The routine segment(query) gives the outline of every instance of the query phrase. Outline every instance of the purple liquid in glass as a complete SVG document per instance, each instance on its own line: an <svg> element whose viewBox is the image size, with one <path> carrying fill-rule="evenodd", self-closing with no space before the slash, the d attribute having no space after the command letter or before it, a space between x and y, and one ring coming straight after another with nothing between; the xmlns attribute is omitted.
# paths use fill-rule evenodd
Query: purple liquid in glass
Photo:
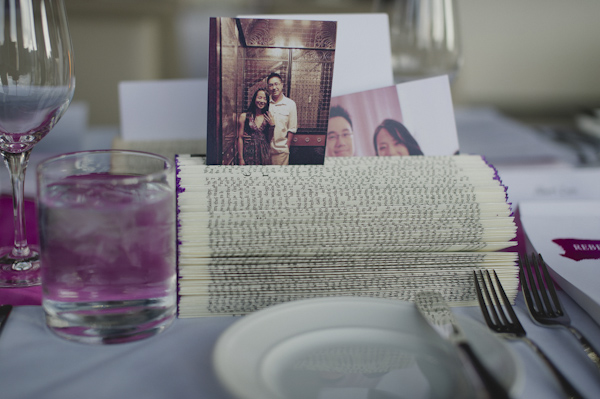
<svg viewBox="0 0 600 399"><path fill-rule="evenodd" d="M46 187L39 199L40 236L44 305L50 327L60 334L61 330L67 335L102 336L105 343L108 335L124 341L130 330L137 335L170 322L175 314L175 233L174 192L167 184L152 182L137 182L133 184L122 184L133 177L102 174L68 177ZM93 324L95 329L88 328Z"/></svg>

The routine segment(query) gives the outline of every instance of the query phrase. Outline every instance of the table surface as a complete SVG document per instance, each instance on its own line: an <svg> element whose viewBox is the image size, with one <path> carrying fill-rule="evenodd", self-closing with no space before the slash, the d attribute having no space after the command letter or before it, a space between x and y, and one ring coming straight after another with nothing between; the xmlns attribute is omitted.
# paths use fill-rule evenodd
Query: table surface
<svg viewBox="0 0 600 399"><path fill-rule="evenodd" d="M3 399L32 398L60 399L77 398L142 398L147 399L176 398L180 399L203 398L225 399L230 398L218 381L212 367L212 354L215 343L221 333L240 318L238 317L216 317L189 319L178 319L165 331L153 337L138 342L105 346L99 346L76 343L55 336L45 325L43 311L40 306L16 306L0 338L0 395ZM586 356L574 337L567 330L542 327L532 324L520 294L517 298L516 311L530 337L540 345L587 398L596 397L600 389L600 373ZM540 359L522 342L507 341L522 363L525 376L523 388L515 398L564 398L560 388ZM600 327L576 304L561 291L561 296L575 325L593 342L600 342ZM483 323L480 310L476 307L454 308L455 312ZM10 289L0 289L0 299L3 292Z"/></svg>
<svg viewBox="0 0 600 399"><path fill-rule="evenodd" d="M43 311L40 305L41 287L23 289L0 288L0 303L23 305L15 307L0 337L0 399L39 398L51 399L90 398L142 398L147 399L178 398L206 398L225 399L230 398L218 381L212 366L212 352L219 335L240 318L234 317L216 317L192 319L177 319L164 333L138 342L106 346L98 346L75 343L60 338L51 333L45 325ZM566 330L536 326L531 320L522 299L519 294L515 309L529 336L541 346L587 398L597 397L600 390L600 373L587 357L573 336ZM507 125L494 114L478 112L475 116L462 112L457 119L461 148L474 147L469 152L482 153L500 165L505 161L493 144L493 130L485 137L480 136L490 129L479 129L483 125L494 125L505 133L512 129L515 136L527 135L520 126ZM543 398L548 399L564 397L556 381L542 362L525 343L509 341L508 345L514 350L522 364L525 375L524 385L515 399ZM600 347L600 327L569 297L561 293L562 299L575 325L596 345ZM483 323L481 312L477 307L454 308L457 313ZM547 148L545 158L556 153L558 159L570 160L572 153L554 148ZM4 196L0 222L11 223L7 209L9 205ZM31 243L36 241L35 228L28 229ZM6 176L2 175L2 191L7 193ZM28 212L33 212L33 202L27 202ZM518 149L513 148L506 152L504 147L502 153L516 153ZM3 238L11 239L3 234L0 238L0 245L5 245ZM521 159L530 159L530 153L523 153ZM10 230L7 225L0 225L3 232ZM469 133L476 134L477 139L470 139ZM527 147L539 149L540 145ZM505 162L513 163L513 157ZM477 148L486 143L486 148ZM104 138L100 145L106 145ZM31 215L28 220L35 220Z"/></svg>

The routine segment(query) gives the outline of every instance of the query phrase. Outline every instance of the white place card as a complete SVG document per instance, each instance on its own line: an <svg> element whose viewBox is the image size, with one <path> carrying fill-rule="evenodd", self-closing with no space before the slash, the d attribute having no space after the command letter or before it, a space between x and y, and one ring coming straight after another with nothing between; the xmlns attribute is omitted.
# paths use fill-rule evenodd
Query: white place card
<svg viewBox="0 0 600 399"><path fill-rule="evenodd" d="M119 83L119 90L121 133L122 141L147 141L188 140L193 139L206 140L208 88L208 83L206 79L183 79L177 80L142 81L127 81Z"/></svg>
<svg viewBox="0 0 600 399"><path fill-rule="evenodd" d="M502 168L498 173L502 181L507 188L510 202L515 205L523 201L554 201L593 200L600 200L600 185L594 182L600 182L600 170L596 168L576 168L560 166L546 166L543 168L533 167Z"/></svg>

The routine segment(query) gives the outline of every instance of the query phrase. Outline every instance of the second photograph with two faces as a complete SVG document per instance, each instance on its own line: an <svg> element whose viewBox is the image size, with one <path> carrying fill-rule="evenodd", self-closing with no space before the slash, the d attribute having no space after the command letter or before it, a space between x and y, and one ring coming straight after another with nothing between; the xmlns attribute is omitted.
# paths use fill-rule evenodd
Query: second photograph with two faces
<svg viewBox="0 0 600 399"><path fill-rule="evenodd" d="M458 153L458 141L448 78L443 76L409 82L381 88L332 98L327 136L326 157L359 156L397 156L420 155L450 155Z"/></svg>

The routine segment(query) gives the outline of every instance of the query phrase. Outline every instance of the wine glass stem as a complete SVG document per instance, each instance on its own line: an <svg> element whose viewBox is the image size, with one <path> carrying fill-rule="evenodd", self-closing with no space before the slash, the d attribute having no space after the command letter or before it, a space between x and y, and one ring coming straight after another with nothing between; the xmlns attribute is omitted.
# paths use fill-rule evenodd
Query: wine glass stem
<svg viewBox="0 0 600 399"><path fill-rule="evenodd" d="M11 254L16 258L25 258L29 256L31 252L27 243L24 213L24 182L26 169L31 151L31 149L20 153L16 153L2 152L5 163L7 165L11 179L13 192L14 237L14 247Z"/></svg>

